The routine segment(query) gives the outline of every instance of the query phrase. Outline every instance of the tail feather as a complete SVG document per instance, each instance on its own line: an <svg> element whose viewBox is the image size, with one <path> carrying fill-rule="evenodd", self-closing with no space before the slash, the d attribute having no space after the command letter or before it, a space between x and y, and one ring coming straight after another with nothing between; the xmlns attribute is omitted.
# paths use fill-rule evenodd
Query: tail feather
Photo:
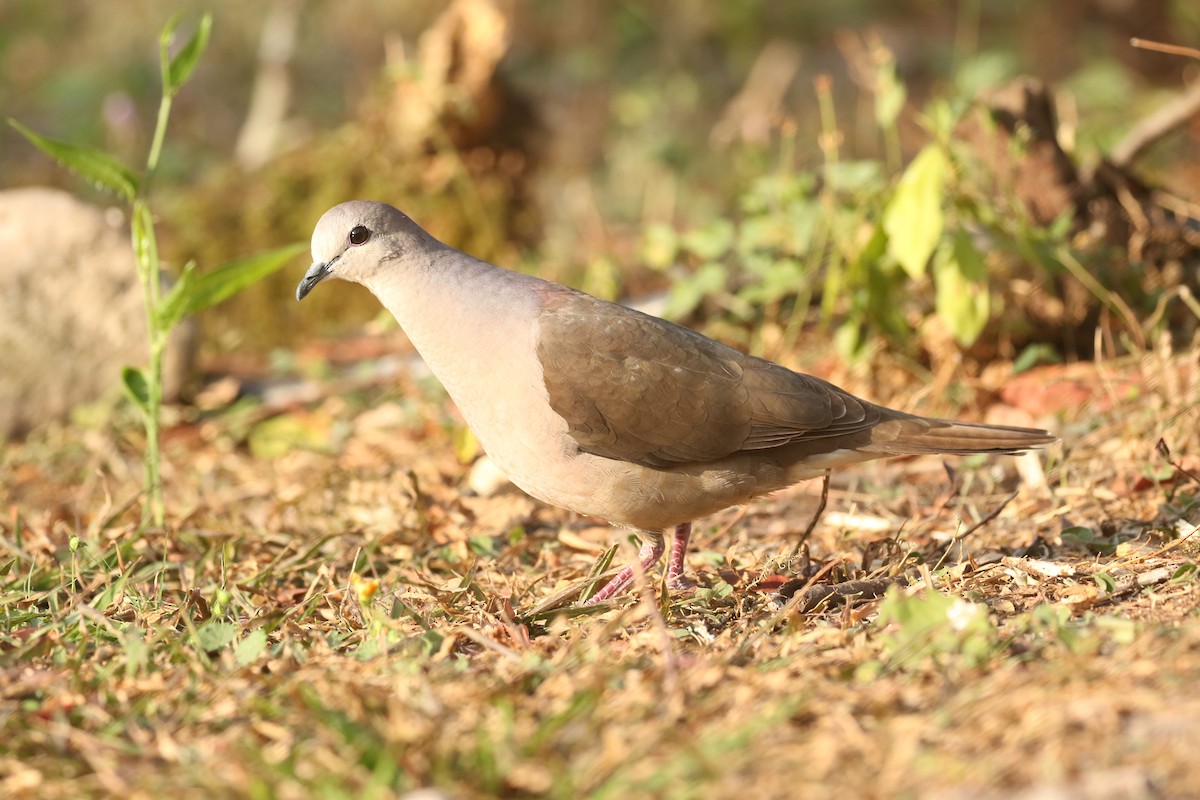
<svg viewBox="0 0 1200 800"><path fill-rule="evenodd" d="M963 422L905 415L881 423L873 428L871 443L860 449L866 452L893 455L912 455L935 454L968 455L977 453L1014 454L1044 447L1057 441L1057 437L1042 429Z"/></svg>

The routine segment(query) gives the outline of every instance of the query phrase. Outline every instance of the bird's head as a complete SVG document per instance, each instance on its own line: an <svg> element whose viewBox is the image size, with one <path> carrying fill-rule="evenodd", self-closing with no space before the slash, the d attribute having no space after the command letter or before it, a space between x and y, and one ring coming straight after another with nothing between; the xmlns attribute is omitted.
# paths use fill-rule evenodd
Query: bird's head
<svg viewBox="0 0 1200 800"><path fill-rule="evenodd" d="M302 300L319 283L328 276L365 284L391 261L400 257L411 244L428 237L410 218L386 203L359 200L339 204L325 213L315 227L311 244L313 263L297 287L297 300Z"/></svg>

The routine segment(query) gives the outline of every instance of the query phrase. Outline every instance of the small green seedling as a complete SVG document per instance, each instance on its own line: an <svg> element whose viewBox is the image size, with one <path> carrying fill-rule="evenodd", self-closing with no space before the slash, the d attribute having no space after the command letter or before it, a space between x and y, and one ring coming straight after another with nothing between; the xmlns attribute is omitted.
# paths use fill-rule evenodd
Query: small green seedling
<svg viewBox="0 0 1200 800"><path fill-rule="evenodd" d="M140 412L145 427L147 442L144 457L144 486L147 500L143 508L143 523L164 524L164 510L160 470L159 423L163 394L162 358L172 330L187 317L224 300L281 268L303 249L303 244L294 244L239 260L198 275L194 263L187 263L169 289L164 289L149 194L158 166L174 98L191 77L208 44L212 26L212 14L204 13L193 35L172 57L170 48L180 17L171 18L159 36L160 65L163 88L154 135L144 171L139 175L115 157L101 151L40 136L11 118L8 122L38 148L75 173L123 199L131 207L131 232L138 276L143 292L149 339L149 359L147 368L125 367L121 376L128 396Z"/></svg>

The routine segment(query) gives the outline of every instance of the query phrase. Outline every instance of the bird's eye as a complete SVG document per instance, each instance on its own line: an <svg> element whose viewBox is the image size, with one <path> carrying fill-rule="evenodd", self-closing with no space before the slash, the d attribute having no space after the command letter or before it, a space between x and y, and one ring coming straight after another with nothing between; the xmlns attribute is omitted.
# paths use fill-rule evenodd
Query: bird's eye
<svg viewBox="0 0 1200 800"><path fill-rule="evenodd" d="M366 227L360 225L355 227L350 231L349 238L349 243L354 246L359 246L366 243L369 240L371 233Z"/></svg>

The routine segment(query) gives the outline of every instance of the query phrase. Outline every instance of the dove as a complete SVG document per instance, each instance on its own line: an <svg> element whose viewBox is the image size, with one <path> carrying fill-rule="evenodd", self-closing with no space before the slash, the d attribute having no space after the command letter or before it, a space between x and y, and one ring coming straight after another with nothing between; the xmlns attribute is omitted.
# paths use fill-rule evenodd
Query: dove
<svg viewBox="0 0 1200 800"><path fill-rule="evenodd" d="M645 574L663 557L666 531L673 536L666 576L669 589L686 589L685 559L694 520L856 462L896 455L997 453L1017 454L1057 440L1045 430L936 419L901 412L859 398L826 381L741 352L682 326L543 279L487 263L440 242L406 215L387 203L358 200L335 205L318 220L312 239L313 262L296 289L298 301L331 277L363 284L393 316L444 387L487 454L517 487L540 501L637 531L643 542L637 560ZM633 564L626 566L587 602L600 603L621 594L636 577Z"/></svg>

